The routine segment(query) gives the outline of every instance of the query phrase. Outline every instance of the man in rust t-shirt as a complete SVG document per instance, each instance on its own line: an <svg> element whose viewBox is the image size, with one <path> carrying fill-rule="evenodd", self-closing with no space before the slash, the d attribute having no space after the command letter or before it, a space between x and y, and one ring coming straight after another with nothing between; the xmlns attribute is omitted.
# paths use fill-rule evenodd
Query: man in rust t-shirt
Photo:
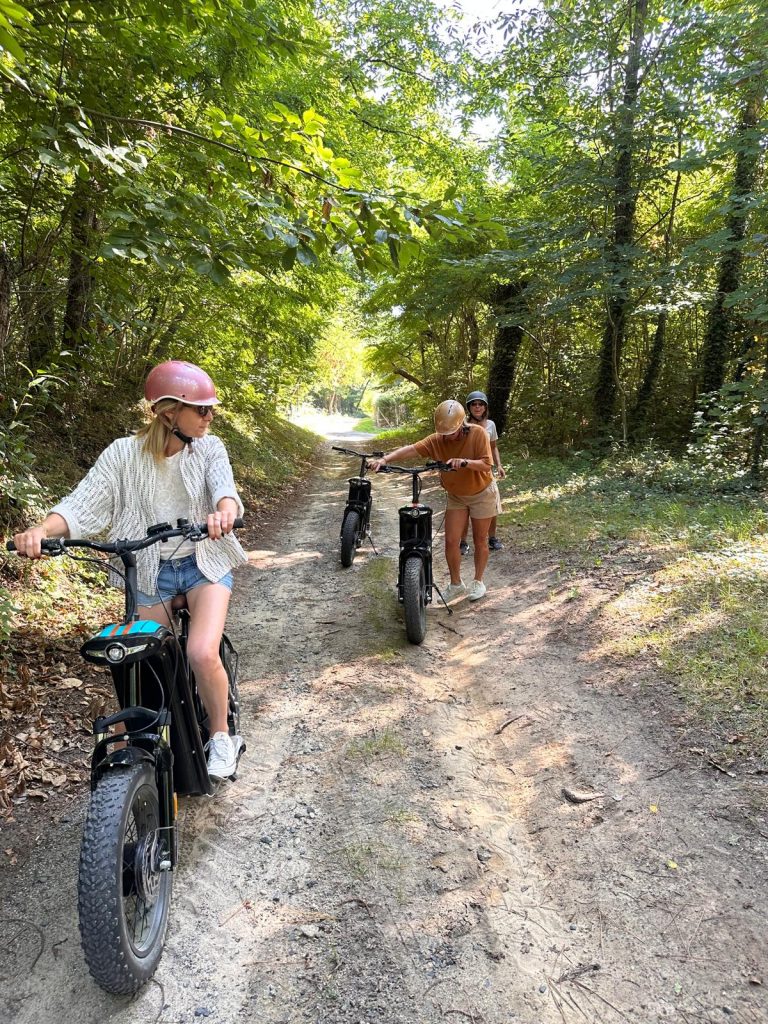
<svg viewBox="0 0 768 1024"><path fill-rule="evenodd" d="M437 407L434 415L436 432L413 444L402 447L369 464L376 471L389 462L418 457L450 463L453 471L441 473L441 483L447 493L447 505L445 517L445 555L450 575L450 583L444 594L446 602L467 593L471 601L480 599L486 592L483 575L488 559L488 531L492 518L501 511L498 490L492 474L492 458L489 437L483 427L465 424L465 412L462 404L449 399ZM461 578L460 540L468 515L471 519L473 533L475 578L467 589Z"/></svg>

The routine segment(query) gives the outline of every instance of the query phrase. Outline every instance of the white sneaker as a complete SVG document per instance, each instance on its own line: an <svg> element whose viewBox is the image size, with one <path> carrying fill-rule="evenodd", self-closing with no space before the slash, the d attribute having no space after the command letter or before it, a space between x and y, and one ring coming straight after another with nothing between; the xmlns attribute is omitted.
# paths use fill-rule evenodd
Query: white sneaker
<svg viewBox="0 0 768 1024"><path fill-rule="evenodd" d="M229 778L235 773L237 765L237 759L235 747L229 734L225 732L216 732L205 747L208 752L208 760L207 764L209 776L213 779L218 780Z"/></svg>
<svg viewBox="0 0 768 1024"><path fill-rule="evenodd" d="M443 597L446 604L451 602L451 601L464 594L466 590L465 584L461 581L457 584L450 583L443 593Z"/></svg>
<svg viewBox="0 0 768 1024"><path fill-rule="evenodd" d="M483 582L479 580L473 580L468 589L468 596L470 601L476 601L485 596L487 588Z"/></svg>

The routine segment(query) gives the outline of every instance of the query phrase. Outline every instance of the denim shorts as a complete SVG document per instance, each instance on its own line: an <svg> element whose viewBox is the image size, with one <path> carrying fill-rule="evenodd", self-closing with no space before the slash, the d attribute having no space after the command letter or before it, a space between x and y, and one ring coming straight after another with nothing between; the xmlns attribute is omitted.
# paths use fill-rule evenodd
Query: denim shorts
<svg viewBox="0 0 768 1024"><path fill-rule="evenodd" d="M157 588L154 596L138 591L138 604L144 606L151 606L170 599L177 595L185 593L201 585L213 582L203 575L197 564L194 553L183 558L160 561L160 570L157 581ZM231 592L233 585L232 573L228 572L225 576L215 582L225 585Z"/></svg>

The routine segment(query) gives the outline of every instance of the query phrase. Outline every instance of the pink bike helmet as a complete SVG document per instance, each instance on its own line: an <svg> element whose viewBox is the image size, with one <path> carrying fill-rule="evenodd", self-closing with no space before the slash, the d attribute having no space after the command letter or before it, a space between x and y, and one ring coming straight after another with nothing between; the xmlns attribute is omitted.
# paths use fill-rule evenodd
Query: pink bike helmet
<svg viewBox="0 0 768 1024"><path fill-rule="evenodd" d="M151 370L146 379L144 391L146 400L152 405L167 397L192 405L214 405L219 404L214 384L209 375L196 365L184 361L170 360L158 365Z"/></svg>

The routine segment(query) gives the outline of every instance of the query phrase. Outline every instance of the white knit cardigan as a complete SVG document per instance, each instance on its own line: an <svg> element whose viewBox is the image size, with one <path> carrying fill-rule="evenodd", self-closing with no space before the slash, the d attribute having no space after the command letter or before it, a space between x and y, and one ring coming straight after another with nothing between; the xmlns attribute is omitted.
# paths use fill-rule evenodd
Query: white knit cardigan
<svg viewBox="0 0 768 1024"><path fill-rule="evenodd" d="M117 439L103 451L92 468L76 488L51 510L66 519L71 538L99 535L109 528L109 540L142 538L154 521L154 498L157 473L154 460L144 449L142 440L134 436ZM195 523L204 522L208 514L215 510L220 499L227 497L236 500L240 516L243 512L226 449L218 436L206 435L185 447L181 457L181 475L189 497L189 520ZM218 541L204 540L196 544L195 557L202 574L212 582L217 582L232 568L248 560L234 534L228 534ZM159 544L138 553L138 589L149 594L155 593L159 567ZM110 574L112 582L119 586L123 583L116 574ZM120 567L119 559L112 563Z"/></svg>

